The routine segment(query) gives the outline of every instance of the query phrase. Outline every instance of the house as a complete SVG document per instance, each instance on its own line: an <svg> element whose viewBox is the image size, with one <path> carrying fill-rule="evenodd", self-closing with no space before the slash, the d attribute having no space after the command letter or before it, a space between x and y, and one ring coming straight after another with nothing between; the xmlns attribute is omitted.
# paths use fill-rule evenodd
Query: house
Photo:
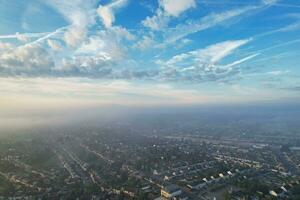
<svg viewBox="0 0 300 200"><path fill-rule="evenodd" d="M275 197L278 197L278 194L273 190L272 190L268 193L271 195Z"/></svg>
<svg viewBox="0 0 300 200"><path fill-rule="evenodd" d="M172 198L172 200L188 200L189 199L187 195L183 193L177 196Z"/></svg>
<svg viewBox="0 0 300 200"><path fill-rule="evenodd" d="M177 196L181 194L182 192L182 190L176 185L169 185L161 189L161 196L169 199Z"/></svg>
<svg viewBox="0 0 300 200"><path fill-rule="evenodd" d="M231 176L235 175L230 171L229 171L226 173L230 176Z"/></svg>
<svg viewBox="0 0 300 200"><path fill-rule="evenodd" d="M197 190L202 188L206 185L206 181L203 180L199 180L201 181L198 181L188 184L187 187L193 190Z"/></svg>

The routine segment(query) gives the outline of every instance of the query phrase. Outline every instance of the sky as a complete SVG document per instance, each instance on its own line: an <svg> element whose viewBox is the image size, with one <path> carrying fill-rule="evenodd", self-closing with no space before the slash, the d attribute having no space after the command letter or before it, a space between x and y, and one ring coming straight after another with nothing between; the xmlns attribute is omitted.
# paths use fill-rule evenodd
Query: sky
<svg viewBox="0 0 300 200"><path fill-rule="evenodd" d="M133 0L0 0L0 105L2 118L7 118L15 113L41 109L48 110L75 107L99 105L158 105L233 104L257 102L298 102L300 94L300 1L294 0Z"/></svg>

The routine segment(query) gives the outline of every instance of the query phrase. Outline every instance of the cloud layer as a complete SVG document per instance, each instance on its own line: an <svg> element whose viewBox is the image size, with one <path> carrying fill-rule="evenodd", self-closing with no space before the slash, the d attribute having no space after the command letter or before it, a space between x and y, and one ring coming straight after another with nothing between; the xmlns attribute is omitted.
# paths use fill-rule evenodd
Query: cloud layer
<svg viewBox="0 0 300 200"><path fill-rule="evenodd" d="M0 77L63 78L87 78L99 80L111 80L136 81L174 84L176 81L185 84L193 84L213 83L217 85L241 83L253 74L262 74L276 77L276 73L266 73L266 71L293 71L294 69L283 70L282 67L295 65L299 60L288 59L284 61L271 59L279 55L293 56L300 40L295 36L300 30L298 13L286 13L286 15L263 19L264 14L275 7L278 9L287 8L287 4L282 4L278 1L256 1L251 3L241 2L221 5L208 1L202 3L194 0L159 0L155 2L136 2L128 0L113 0L109 1L87 0L50 0L44 1L40 0L39 4L43 5L40 11L48 12L60 19L51 30L40 26L41 32L32 31L20 33L18 32L0 35ZM135 9L146 9L138 12L134 15L129 12ZM273 23L281 19L284 23ZM273 26L265 27L265 23L269 23ZM121 12L126 9L128 16ZM293 8L298 5L288 5Z"/></svg>

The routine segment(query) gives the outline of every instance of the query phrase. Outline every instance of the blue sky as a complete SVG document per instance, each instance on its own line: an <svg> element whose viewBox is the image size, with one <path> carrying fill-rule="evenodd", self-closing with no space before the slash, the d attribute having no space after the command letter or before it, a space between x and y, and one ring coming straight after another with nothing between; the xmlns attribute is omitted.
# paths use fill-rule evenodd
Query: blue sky
<svg viewBox="0 0 300 200"><path fill-rule="evenodd" d="M269 101L295 101L299 99L300 83L300 2L296 0L223 0L219 1L209 0L142 0L138 1L128 0L12 0L0 0L0 82L2 86L0 90L1 100L0 105L8 107L20 102L37 105L36 100L42 106L47 107L49 102L53 101L53 105L105 103L138 105L143 104L178 104L231 103Z"/></svg>

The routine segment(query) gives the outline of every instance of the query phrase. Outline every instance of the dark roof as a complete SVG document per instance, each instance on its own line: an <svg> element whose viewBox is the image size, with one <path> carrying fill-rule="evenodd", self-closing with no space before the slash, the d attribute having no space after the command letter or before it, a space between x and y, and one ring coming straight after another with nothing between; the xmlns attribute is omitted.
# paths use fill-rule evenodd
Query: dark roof
<svg viewBox="0 0 300 200"><path fill-rule="evenodd" d="M169 185L165 187L164 186L164 190L169 193L172 193L181 189L176 185L171 184L173 185Z"/></svg>
<svg viewBox="0 0 300 200"><path fill-rule="evenodd" d="M198 180L200 181L195 181L189 184L190 185L192 186L196 186L200 184L207 183L203 180Z"/></svg>
<svg viewBox="0 0 300 200"><path fill-rule="evenodd" d="M188 197L189 196L185 193L183 193L181 194L177 196L176 195L176 199L180 200L181 199Z"/></svg>

